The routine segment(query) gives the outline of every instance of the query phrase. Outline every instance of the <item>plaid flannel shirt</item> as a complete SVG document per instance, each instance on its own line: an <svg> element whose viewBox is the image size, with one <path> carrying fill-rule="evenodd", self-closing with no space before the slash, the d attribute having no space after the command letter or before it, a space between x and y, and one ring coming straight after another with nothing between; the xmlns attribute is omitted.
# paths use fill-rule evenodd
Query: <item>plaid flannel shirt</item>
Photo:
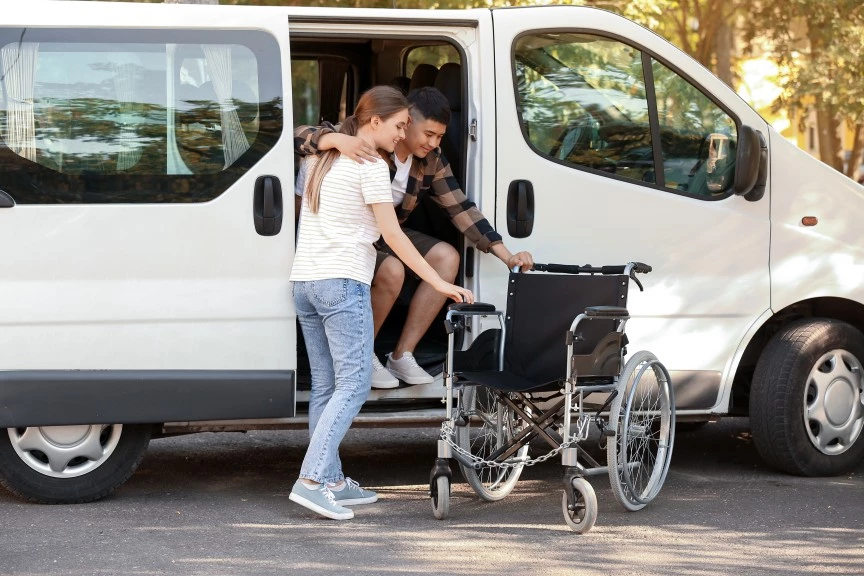
<svg viewBox="0 0 864 576"><path fill-rule="evenodd" d="M494 244L502 243L502 239L476 206L462 191L445 157L437 148L424 159L414 156L403 203L395 209L400 224L404 223L413 210L417 207L422 196L428 194L446 213L456 228L481 251L488 252ZM325 122L321 127L301 126L294 130L294 143L295 153L304 156L319 153L318 140L322 135L338 132L339 126ZM379 153L389 165L391 180L395 177L396 169L390 154L380 149Z"/></svg>

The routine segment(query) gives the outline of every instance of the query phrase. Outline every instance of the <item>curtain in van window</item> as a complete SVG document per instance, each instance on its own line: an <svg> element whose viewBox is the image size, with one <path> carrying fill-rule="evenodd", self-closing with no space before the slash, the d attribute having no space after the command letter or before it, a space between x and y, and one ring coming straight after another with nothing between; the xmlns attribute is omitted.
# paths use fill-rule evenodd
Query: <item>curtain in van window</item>
<svg viewBox="0 0 864 576"><path fill-rule="evenodd" d="M219 102L221 122L221 128L225 162L223 167L228 168L251 146L244 133L237 110L233 100L233 87L232 56L230 46L218 45L202 45L214 89Z"/></svg>
<svg viewBox="0 0 864 576"><path fill-rule="evenodd" d="M115 63L112 65L114 72L114 85L119 106L119 116L120 132L118 136L118 144L121 149L118 153L117 170L126 170L134 167L142 156L142 149L136 145L137 131L134 126L135 118L133 99L136 76L136 71L139 66L134 63L129 62L120 64Z"/></svg>
<svg viewBox="0 0 864 576"><path fill-rule="evenodd" d="M30 161L36 161L34 104L33 106L35 70L39 47L39 43L23 42L4 46L0 51L0 61L3 65L5 87L8 99L4 139L11 150Z"/></svg>

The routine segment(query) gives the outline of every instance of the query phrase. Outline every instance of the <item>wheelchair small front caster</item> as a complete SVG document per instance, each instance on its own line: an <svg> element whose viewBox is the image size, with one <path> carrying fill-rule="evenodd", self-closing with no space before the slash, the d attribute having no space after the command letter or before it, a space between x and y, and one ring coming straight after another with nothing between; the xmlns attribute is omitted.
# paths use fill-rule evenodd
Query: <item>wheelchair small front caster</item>
<svg viewBox="0 0 864 576"><path fill-rule="evenodd" d="M441 520L446 519L449 513L450 497L450 479L446 476L439 476L434 479L431 488L431 501L434 518Z"/></svg>
<svg viewBox="0 0 864 576"><path fill-rule="evenodd" d="M565 522L572 531L581 534L587 533L595 524L598 512L597 498L594 489L588 481L580 477L571 479L571 490L565 489L562 500L562 509ZM572 491L572 501L570 493Z"/></svg>

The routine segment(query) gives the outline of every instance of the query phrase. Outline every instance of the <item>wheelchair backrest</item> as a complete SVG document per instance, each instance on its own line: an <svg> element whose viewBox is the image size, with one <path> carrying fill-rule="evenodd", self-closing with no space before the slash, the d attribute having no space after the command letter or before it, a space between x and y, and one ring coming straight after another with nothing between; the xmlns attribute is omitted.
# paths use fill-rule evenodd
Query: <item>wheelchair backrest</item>
<svg viewBox="0 0 864 576"><path fill-rule="evenodd" d="M504 355L504 370L537 382L548 382L565 379L566 374L566 334L574 318L590 306L626 306L629 278L625 275L580 275L537 273L511 273L509 277L507 307L505 318L506 329ZM616 321L605 319L584 320L575 331L583 337L574 344L574 354L591 354L602 338L616 329Z"/></svg>

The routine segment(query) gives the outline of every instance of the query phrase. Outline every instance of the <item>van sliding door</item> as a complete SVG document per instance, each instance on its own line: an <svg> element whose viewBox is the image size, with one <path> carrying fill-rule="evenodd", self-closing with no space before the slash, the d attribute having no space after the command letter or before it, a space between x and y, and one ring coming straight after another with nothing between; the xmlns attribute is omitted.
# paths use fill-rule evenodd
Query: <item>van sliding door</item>
<svg viewBox="0 0 864 576"><path fill-rule="evenodd" d="M0 427L101 422L153 422L290 416L294 414L295 324L288 281L293 249L291 138L282 134L291 127L290 82L287 19L262 8L58 2L23 4L5 12L0 34L0 126L0 187L15 205L0 211L0 296L0 406ZM279 185L288 199L283 212ZM47 408L38 398L58 400Z"/></svg>

